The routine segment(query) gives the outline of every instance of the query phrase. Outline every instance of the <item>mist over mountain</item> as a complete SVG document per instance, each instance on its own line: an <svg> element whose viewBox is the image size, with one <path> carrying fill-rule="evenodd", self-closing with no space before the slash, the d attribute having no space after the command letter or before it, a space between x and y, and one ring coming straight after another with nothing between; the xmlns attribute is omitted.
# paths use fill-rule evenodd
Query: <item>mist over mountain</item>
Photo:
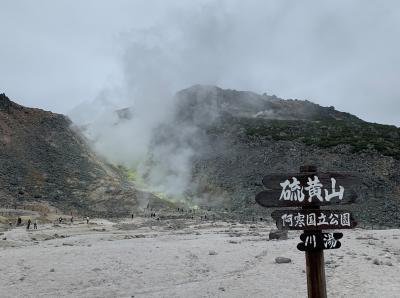
<svg viewBox="0 0 400 298"><path fill-rule="evenodd" d="M18 105L2 94L0 100L1 148L0 153L1 171L0 182L3 205L19 207L29 204L43 204L78 213L113 215L119 216L151 206L157 208L170 208L171 202L215 210L226 210L246 216L268 212L255 204L253 195L262 188L261 179L265 174L279 172L295 172L301 164L314 164L322 171L342 171L355 173L363 183L356 186L361 199L354 208L360 220L377 224L394 225L400 222L398 202L400 198L400 128L366 122L349 113L337 111L334 107L323 107L308 101L292 99L285 100L272 95L232 90L206 85L196 85L180 91L171 99L161 118L150 118L151 110L130 107L120 108L105 101L95 107L101 112L97 115L87 113L88 119L74 125L66 116ZM85 109L81 109L80 114L84 116Z"/></svg>
<svg viewBox="0 0 400 298"><path fill-rule="evenodd" d="M299 165L312 163L324 171L346 171L356 173L364 183L359 187L360 197L359 216L364 220L382 223L389 219L393 224L399 220L398 215L399 185L400 129L394 126L368 123L348 113L338 111L333 107L323 107L309 101L281 99L273 95L261 95L247 91L226 90L213 86L196 85L176 93L167 115L148 131L146 147L141 156L134 150L125 154L127 148L143 147L142 137L127 133L131 127L133 132L137 131L136 125L141 117L135 107L109 112L109 117L102 117L110 126L102 124L97 127L90 123L83 131L99 133L91 136L91 142L96 151L111 161L123 164L136 172L139 180L152 190L161 193L173 201L181 201L207 208L225 209L245 214L264 212L254 203L254 194L262 188L260 181L265 174L276 172L296 172ZM370 217L370 210L374 210L375 216ZM115 150L108 150L114 146Z"/></svg>

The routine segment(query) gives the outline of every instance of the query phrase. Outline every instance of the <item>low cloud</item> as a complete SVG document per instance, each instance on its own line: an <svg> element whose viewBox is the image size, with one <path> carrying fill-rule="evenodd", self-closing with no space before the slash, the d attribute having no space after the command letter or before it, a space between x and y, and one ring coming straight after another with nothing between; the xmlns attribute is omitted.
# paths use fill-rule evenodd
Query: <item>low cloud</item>
<svg viewBox="0 0 400 298"><path fill-rule="evenodd" d="M86 132L96 150L113 162L135 167L154 189L173 195L182 196L190 183L191 160L201 151L202 130L198 126L182 126L174 130L178 135L173 136L174 142L156 142L160 139L170 137L162 133L162 126L188 124L175 122L176 102L174 95L177 91L195 84L215 85L240 90L250 90L260 93L276 94L281 97L308 99L318 103L354 113L365 119L379 122L400 124L396 113L399 102L400 90L397 85L400 43L396 37L399 30L398 2L390 1L384 3L359 1L337 1L333 2L305 1L300 3L292 1L200 1L185 5L175 4L150 25L135 27L120 34L118 42L123 48L121 58L122 78L118 85L104 89L93 102L82 104L69 114L79 125L90 124ZM115 111L127 107L131 107L133 118L120 121ZM199 110L199 119L207 119L215 113L211 108L206 115Z"/></svg>

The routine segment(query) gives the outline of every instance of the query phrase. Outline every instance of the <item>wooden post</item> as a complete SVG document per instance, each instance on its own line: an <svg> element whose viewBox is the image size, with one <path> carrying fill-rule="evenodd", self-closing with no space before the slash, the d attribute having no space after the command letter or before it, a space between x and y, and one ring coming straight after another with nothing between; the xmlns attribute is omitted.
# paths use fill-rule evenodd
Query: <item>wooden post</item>
<svg viewBox="0 0 400 298"><path fill-rule="evenodd" d="M326 298L327 296L326 287L325 270L324 255L323 250L318 250L314 251L305 251L306 264L307 284L308 294L308 298ZM317 168L314 166L300 166L300 172L317 172ZM304 233L309 234L318 234L323 232L319 230L317 231L304 231ZM311 209L320 209L319 207L312 207ZM304 209L310 209L309 207L301 207Z"/></svg>
<svg viewBox="0 0 400 298"><path fill-rule="evenodd" d="M326 287L325 271L324 260L324 255L323 250L317 250L315 251L305 251L306 263L307 282L308 294L308 298L327 298ZM318 233L322 233L319 230Z"/></svg>

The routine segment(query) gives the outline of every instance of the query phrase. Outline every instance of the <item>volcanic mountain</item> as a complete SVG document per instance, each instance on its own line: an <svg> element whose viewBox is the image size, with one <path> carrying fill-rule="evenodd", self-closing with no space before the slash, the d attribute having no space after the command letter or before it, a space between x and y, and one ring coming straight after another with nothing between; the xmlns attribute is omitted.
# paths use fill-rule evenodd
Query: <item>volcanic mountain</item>
<svg viewBox="0 0 400 298"><path fill-rule="evenodd" d="M66 116L37 109L24 107L13 102L4 94L0 94L0 203L2 207L22 208L26 204L44 203L58 208L65 212L110 216L126 215L141 206L146 207L149 201L155 204L162 204L158 198L149 193L136 190L133 185L129 183L120 170L97 156L92 152L83 136L75 129L71 122Z"/></svg>
<svg viewBox="0 0 400 298"><path fill-rule="evenodd" d="M212 86L197 85L178 92L174 121L162 126L154 137L154 148L162 145L167 148L182 144L193 148L191 176L192 183L187 195L202 198L205 205L220 206L244 215L265 212L265 208L261 208L255 203L254 195L263 188L261 181L264 175L272 173L292 173L298 171L300 165L313 164L323 171L333 171L350 172L358 177L362 184L354 186L360 194L358 204L349 207L356 211L358 219L370 224L396 226L400 223L400 129L394 126L369 123L347 113L338 111L333 107L323 107L309 101L299 100L286 100L265 94L261 95L246 91L227 90ZM188 127L193 129L185 135Z"/></svg>
<svg viewBox="0 0 400 298"><path fill-rule="evenodd" d="M350 172L362 182L354 187L359 194L358 204L349 206L361 222L377 225L396 226L400 225L400 129L394 126L369 123L347 113L338 111L333 107L323 107L309 101L284 99L271 95L224 89L213 86L196 85L176 93L173 115L160 124L153 132L149 146L147 160L143 160L141 172L143 182L148 183L145 188L167 186L167 191L185 189L181 198L205 208L228 210L247 218L257 214L264 215L270 211L257 205L254 199L255 194L264 189L261 183L263 176L272 173L297 172L300 165L309 164L317 166L320 171L339 172ZM120 167L110 164L110 152L100 152L108 161L96 155L91 148L99 140L97 136L88 141L81 133L66 116L20 106L1 94L0 99L0 204L4 206L20 206L28 203L46 202L61 209L108 216L127 214L139 207L154 206L165 207L166 203L150 193L138 190L125 172ZM108 131L118 130L120 124L126 129L137 116L133 108L110 112L118 115L121 124L113 122ZM120 133L115 136L127 137Z"/></svg>

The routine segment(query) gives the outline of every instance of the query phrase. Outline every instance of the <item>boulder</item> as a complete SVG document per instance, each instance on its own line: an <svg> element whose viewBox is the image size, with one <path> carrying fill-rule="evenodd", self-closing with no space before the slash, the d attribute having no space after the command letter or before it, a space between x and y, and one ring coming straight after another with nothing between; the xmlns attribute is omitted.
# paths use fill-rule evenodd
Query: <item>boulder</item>
<svg viewBox="0 0 400 298"><path fill-rule="evenodd" d="M290 258L282 257L277 257L276 259L275 257L275 261L277 264L290 263L291 263L291 259Z"/></svg>
<svg viewBox="0 0 400 298"><path fill-rule="evenodd" d="M279 240L287 240L288 238L288 232L286 231L274 230L269 233L269 239L272 240L274 239Z"/></svg>

